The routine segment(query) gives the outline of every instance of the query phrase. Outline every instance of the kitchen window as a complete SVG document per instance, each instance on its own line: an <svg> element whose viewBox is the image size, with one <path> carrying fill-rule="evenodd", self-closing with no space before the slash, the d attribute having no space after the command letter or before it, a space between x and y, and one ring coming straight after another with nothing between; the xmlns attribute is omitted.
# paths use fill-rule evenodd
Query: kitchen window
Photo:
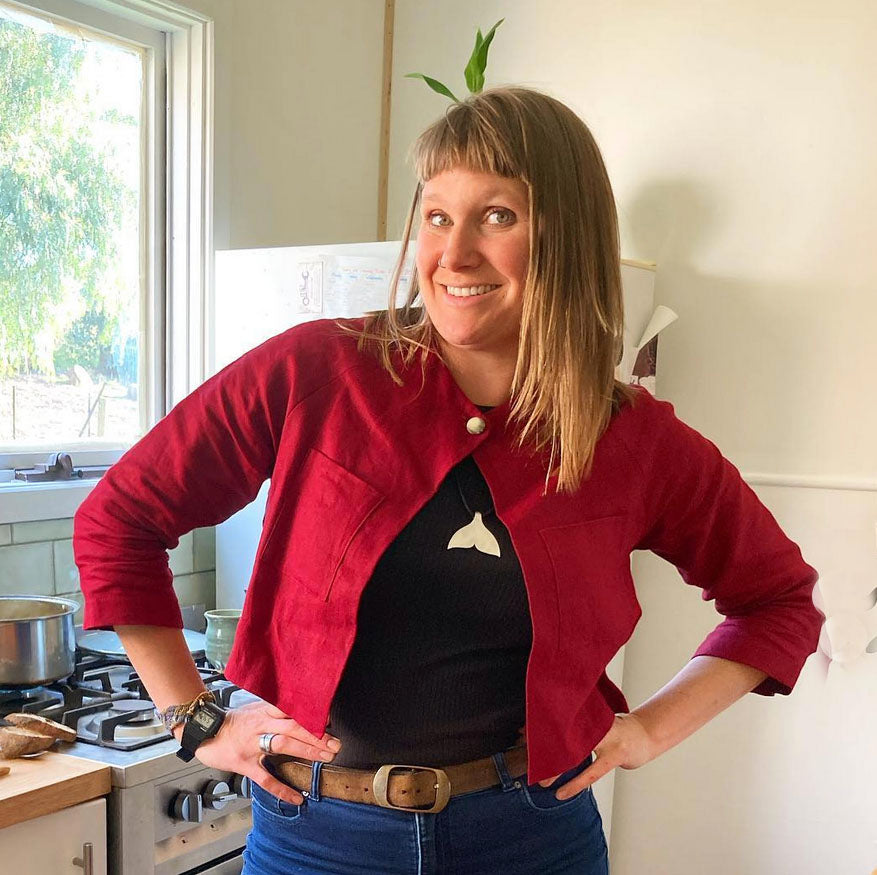
<svg viewBox="0 0 877 875"><path fill-rule="evenodd" d="M0 1L0 523L70 516L102 471L178 401L204 380L209 353L208 311L211 240L212 68L212 24L205 16L155 0L38 0L25 4Z"/></svg>

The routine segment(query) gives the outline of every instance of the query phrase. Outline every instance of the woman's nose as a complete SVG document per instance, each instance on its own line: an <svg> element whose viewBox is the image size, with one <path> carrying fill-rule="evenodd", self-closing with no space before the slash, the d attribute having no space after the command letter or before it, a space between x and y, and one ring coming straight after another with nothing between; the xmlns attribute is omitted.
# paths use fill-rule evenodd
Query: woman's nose
<svg viewBox="0 0 877 875"><path fill-rule="evenodd" d="M456 271L466 268L472 268L480 265L482 258L478 248L476 235L461 226L455 226L445 239L445 246L440 258L441 264L450 271Z"/></svg>

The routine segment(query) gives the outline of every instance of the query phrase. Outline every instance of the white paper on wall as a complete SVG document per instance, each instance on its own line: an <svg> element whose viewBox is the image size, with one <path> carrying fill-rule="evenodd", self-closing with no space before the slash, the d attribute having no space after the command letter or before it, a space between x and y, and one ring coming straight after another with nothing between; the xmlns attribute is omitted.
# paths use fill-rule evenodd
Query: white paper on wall
<svg viewBox="0 0 877 875"><path fill-rule="evenodd" d="M321 264L325 278L322 315L326 317L357 316L373 310L387 309L389 290L394 268L388 264L386 258L364 256L332 255L322 255ZM401 304L407 295L411 277L411 267L409 263L403 270L397 289L396 304Z"/></svg>
<svg viewBox="0 0 877 875"><path fill-rule="evenodd" d="M821 578L813 590L813 602L825 618L819 637L819 650L832 664L847 665L877 653L877 588L862 593L846 592L841 587L834 587ZM829 666L824 666L827 674Z"/></svg>
<svg viewBox="0 0 877 875"><path fill-rule="evenodd" d="M621 272L624 304L624 316L623 355L615 373L617 380L642 386L654 395L656 391L656 372L658 337L663 330L678 318L676 313L663 305L654 307L655 264L648 262L622 260Z"/></svg>
<svg viewBox="0 0 877 875"><path fill-rule="evenodd" d="M654 395L656 394L656 376L658 341L658 334L678 318L677 313L660 304L654 311L638 341L629 347L625 346L622 362L616 371L618 379L633 384L642 386Z"/></svg>

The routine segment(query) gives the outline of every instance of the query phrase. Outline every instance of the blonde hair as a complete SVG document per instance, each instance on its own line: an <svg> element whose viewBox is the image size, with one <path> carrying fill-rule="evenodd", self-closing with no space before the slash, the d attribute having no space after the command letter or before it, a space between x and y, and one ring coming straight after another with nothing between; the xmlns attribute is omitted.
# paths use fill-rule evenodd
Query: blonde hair
<svg viewBox="0 0 877 875"><path fill-rule="evenodd" d="M394 351L406 367L418 352L440 354L425 307L418 305L419 287L415 268L404 305L396 307L396 296L423 184L437 174L456 166L524 181L527 187L530 216L530 248L517 359L512 385L509 422L518 424L518 445L549 452L546 486L551 475L557 473L557 491L574 492L590 474L595 448L615 409L636 399L635 390L613 377L622 352L623 310L617 218L612 190L598 146L583 121L559 100L525 87L504 87L487 90L452 106L413 143L411 155L418 182L404 228L401 251L392 278L387 311L370 314L359 334L359 348L371 347L397 384L402 382L394 364Z"/></svg>

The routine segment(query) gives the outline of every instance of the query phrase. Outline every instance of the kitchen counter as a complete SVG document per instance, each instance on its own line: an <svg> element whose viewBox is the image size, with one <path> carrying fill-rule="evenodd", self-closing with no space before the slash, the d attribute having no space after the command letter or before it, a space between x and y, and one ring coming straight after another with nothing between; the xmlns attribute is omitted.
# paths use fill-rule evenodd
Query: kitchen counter
<svg viewBox="0 0 877 875"><path fill-rule="evenodd" d="M66 808L111 793L111 770L108 765L50 751L36 757L0 760L0 766L9 766L10 774L0 777L0 829L5 827Z"/></svg>

